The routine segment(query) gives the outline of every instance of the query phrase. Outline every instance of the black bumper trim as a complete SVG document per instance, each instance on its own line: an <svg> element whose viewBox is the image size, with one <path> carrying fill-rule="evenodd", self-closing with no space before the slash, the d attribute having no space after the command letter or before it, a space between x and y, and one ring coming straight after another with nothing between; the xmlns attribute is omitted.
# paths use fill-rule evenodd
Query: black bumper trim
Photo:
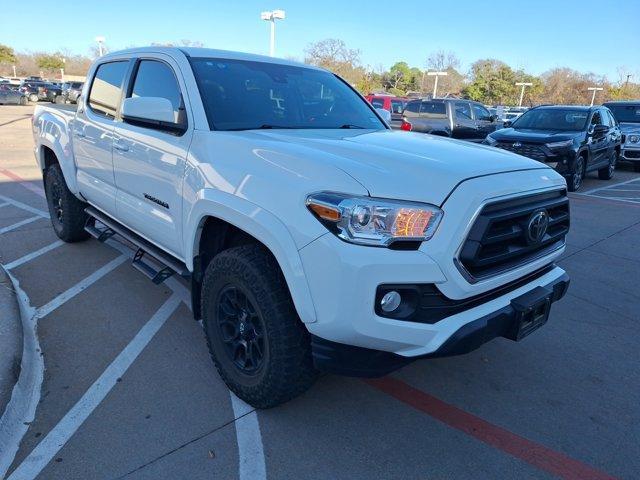
<svg viewBox="0 0 640 480"><path fill-rule="evenodd" d="M459 355L468 353L497 337L503 337L513 339L514 326L517 314L516 309L511 303L504 307L463 326L452 335L435 351L428 354L416 357L405 357L389 352L376 350L333 342L314 335L311 336L312 355L316 369L331 373L349 376L370 378L383 376L396 370L418 359L443 357ZM550 298L551 303L558 301L565 295L569 285L569 276L565 273L545 286L552 294ZM532 292L539 287L535 287L525 294Z"/></svg>

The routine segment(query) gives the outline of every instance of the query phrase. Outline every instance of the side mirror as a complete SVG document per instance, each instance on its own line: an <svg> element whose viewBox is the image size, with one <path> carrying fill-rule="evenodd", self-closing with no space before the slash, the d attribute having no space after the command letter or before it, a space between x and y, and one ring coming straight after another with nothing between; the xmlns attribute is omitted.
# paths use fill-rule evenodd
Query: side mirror
<svg viewBox="0 0 640 480"><path fill-rule="evenodd" d="M376 111L380 116L387 124L391 124L391 114L388 110L380 108L376 108Z"/></svg>
<svg viewBox="0 0 640 480"><path fill-rule="evenodd" d="M159 97L134 97L124 99L121 113L124 121L142 126L161 130L176 131L184 131L186 127L176 121L173 107L171 103L168 99Z"/></svg>
<svg viewBox="0 0 640 480"><path fill-rule="evenodd" d="M593 128L592 132L594 137L600 137L604 135L609 132L610 128L609 126L600 124L596 124Z"/></svg>
<svg viewBox="0 0 640 480"><path fill-rule="evenodd" d="M497 119L498 118L497 115L493 114L491 116L490 114L489 121L491 122L495 122Z"/></svg>
<svg viewBox="0 0 640 480"><path fill-rule="evenodd" d="M512 126L512 121L510 120L505 120L503 123L503 128L508 128Z"/></svg>

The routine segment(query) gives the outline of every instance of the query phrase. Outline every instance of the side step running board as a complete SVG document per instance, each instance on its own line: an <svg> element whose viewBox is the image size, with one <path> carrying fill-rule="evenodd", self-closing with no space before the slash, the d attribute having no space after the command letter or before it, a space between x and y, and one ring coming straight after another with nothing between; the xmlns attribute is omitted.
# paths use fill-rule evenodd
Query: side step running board
<svg viewBox="0 0 640 480"><path fill-rule="evenodd" d="M184 277L189 277L190 273L184 263L160 249L123 225L92 207L87 207L85 211L89 216L84 229L101 243L114 235L119 235L138 247L132 261L132 266L152 280L154 284L159 284L176 273ZM103 224L103 229L96 226L96 220ZM152 263L147 262L146 258L150 259ZM152 264L158 264L158 268Z"/></svg>

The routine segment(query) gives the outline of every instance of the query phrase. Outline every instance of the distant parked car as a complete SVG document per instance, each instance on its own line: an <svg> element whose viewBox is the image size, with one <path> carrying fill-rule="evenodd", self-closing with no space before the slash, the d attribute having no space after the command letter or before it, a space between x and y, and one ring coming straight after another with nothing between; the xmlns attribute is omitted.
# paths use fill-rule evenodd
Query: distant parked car
<svg viewBox="0 0 640 480"><path fill-rule="evenodd" d="M597 171L600 179L607 180L612 178L620 151L622 134L617 122L608 108L600 106L593 107L557 105L536 107L529 110L512 123L507 121L504 129L498 130L487 136L484 143L516 153L545 163L566 178L569 191L579 190L586 172Z"/></svg>
<svg viewBox="0 0 640 480"><path fill-rule="evenodd" d="M77 103L77 99L81 94L84 83L82 82L68 82L63 85L63 94L64 100L73 103Z"/></svg>
<svg viewBox="0 0 640 480"><path fill-rule="evenodd" d="M63 102L62 90L61 86L53 83L46 83L38 86L38 99L44 101L48 101L54 103Z"/></svg>
<svg viewBox="0 0 640 480"><path fill-rule="evenodd" d="M19 85L19 90L26 95L29 101L34 102L38 102L39 98L38 94L39 92L39 87L43 86L45 82L35 81L31 81L25 80Z"/></svg>
<svg viewBox="0 0 640 480"><path fill-rule="evenodd" d="M621 149L620 159L632 163L635 171L640 173L640 100L627 101L609 102L604 104L612 113L619 124L623 137Z"/></svg>
<svg viewBox="0 0 640 480"><path fill-rule="evenodd" d="M23 93L7 84L0 84L0 104L12 104L27 105L28 101L27 96Z"/></svg>
<svg viewBox="0 0 640 480"><path fill-rule="evenodd" d="M474 101L455 99L433 99L431 100L413 100L407 103L403 113L402 130L426 133L477 142L483 141L488 134L496 130L497 126L496 117L483 105Z"/></svg>
<svg viewBox="0 0 640 480"><path fill-rule="evenodd" d="M407 100L403 98L389 95L380 95L370 94L364 97L376 108L380 108L389 111L391 114L391 120L392 126L397 126L399 127L402 120L402 114L406 104Z"/></svg>

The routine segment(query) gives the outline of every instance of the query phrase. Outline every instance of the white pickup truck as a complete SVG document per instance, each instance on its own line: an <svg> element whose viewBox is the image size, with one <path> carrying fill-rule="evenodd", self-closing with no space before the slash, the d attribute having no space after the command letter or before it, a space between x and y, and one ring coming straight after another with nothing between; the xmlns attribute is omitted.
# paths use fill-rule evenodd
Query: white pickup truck
<svg viewBox="0 0 640 480"><path fill-rule="evenodd" d="M137 246L132 264L157 283L176 273L190 280L194 315L202 320L213 361L228 387L251 405L262 408L277 405L309 389L320 370L357 376L382 376L418 358L448 356L469 352L497 336L519 340L547 322L551 303L561 299L569 285L568 275L553 262L563 252L570 223L565 179L541 163L505 151L438 137L390 130L383 116L348 84L327 70L278 59L209 49L153 47L110 53L92 65L74 116L53 107L37 107L33 120L36 159L42 170L53 228L61 239L70 242L121 235Z"/></svg>

